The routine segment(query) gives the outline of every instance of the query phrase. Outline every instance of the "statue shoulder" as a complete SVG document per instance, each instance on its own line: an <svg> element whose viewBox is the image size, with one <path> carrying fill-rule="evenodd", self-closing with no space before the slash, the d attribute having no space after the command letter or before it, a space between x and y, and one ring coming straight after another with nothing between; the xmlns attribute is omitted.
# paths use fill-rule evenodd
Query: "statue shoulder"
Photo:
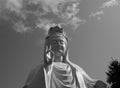
<svg viewBox="0 0 120 88"><path fill-rule="evenodd" d="M33 69L32 68L29 74L35 75L40 69L41 71L44 65L43 61L42 64L41 62L38 66L37 64Z"/></svg>
<svg viewBox="0 0 120 88"><path fill-rule="evenodd" d="M91 86L91 88L107 88L107 84L104 82L100 80L91 78L80 66L70 61L67 62L76 70L76 74L78 81L81 85L84 84L88 84L85 86ZM80 81L83 80L85 81ZM80 83L83 82L82 84Z"/></svg>
<svg viewBox="0 0 120 88"><path fill-rule="evenodd" d="M83 72L84 70L78 65L74 63L69 60L68 61L69 65L73 67L76 71Z"/></svg>
<svg viewBox="0 0 120 88"><path fill-rule="evenodd" d="M36 76L37 75L43 72L43 68L44 64L42 63L40 63L40 64L36 66L31 70L30 71L28 75L27 80L25 82L25 86L30 84L32 81Z"/></svg>

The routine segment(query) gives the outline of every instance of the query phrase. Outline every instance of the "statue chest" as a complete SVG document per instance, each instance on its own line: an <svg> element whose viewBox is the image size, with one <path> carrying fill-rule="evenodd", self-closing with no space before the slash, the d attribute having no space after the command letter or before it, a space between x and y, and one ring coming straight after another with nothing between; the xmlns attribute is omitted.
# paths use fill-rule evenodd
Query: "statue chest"
<svg viewBox="0 0 120 88"><path fill-rule="evenodd" d="M46 73L45 69L44 71L45 75L46 88L76 88L76 81L74 76L73 75L71 67L67 64L59 63L54 63L52 67L51 66L51 70Z"/></svg>

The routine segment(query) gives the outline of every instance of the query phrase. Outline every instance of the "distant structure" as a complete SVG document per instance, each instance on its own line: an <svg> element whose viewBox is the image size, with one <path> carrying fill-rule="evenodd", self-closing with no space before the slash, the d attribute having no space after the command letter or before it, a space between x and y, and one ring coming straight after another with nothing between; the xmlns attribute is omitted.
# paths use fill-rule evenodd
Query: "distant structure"
<svg viewBox="0 0 120 88"><path fill-rule="evenodd" d="M73 63L69 60L68 49L68 38L65 33L63 28L61 28L58 26L53 26L55 27L51 27L48 32L48 35L46 36L44 48L44 61L40 63L40 65L31 71L23 88L107 88L107 85L103 82L99 80L97 80L90 78L82 68L77 65Z"/></svg>

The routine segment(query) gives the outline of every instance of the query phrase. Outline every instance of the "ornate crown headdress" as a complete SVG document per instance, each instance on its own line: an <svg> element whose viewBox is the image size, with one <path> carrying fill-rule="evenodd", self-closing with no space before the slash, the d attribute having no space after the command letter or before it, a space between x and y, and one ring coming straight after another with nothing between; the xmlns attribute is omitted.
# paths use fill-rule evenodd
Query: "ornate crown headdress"
<svg viewBox="0 0 120 88"><path fill-rule="evenodd" d="M62 28L58 26L53 26L55 27L51 27L48 32L48 37L47 35L46 39L53 37L60 36L66 37L65 38L68 42L68 38L65 33L63 28Z"/></svg>

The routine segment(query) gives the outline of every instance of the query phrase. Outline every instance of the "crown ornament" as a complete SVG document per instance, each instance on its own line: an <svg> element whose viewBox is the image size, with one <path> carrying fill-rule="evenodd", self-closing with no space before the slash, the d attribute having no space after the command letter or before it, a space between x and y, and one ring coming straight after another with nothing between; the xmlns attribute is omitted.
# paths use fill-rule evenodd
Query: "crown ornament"
<svg viewBox="0 0 120 88"><path fill-rule="evenodd" d="M55 27L51 27L48 32L48 36L58 34L63 34L64 36L64 29L58 26L53 26Z"/></svg>
<svg viewBox="0 0 120 88"><path fill-rule="evenodd" d="M68 38L65 33L63 28L62 28L58 26L53 26L55 27L51 27L48 32L48 36L45 38L47 39L51 37L57 37L58 36L65 37L68 42Z"/></svg>

